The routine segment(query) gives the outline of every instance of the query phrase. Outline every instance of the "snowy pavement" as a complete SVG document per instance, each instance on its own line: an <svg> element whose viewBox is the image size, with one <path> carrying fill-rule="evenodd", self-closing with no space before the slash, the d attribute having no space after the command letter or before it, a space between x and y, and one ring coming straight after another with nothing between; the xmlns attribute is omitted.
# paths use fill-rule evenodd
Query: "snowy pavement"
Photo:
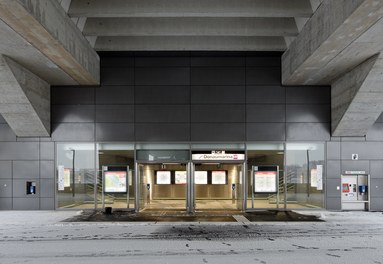
<svg viewBox="0 0 383 264"><path fill-rule="evenodd" d="M78 212L72 211L0 211L0 263L151 263L175 263L179 264L198 263L303 263L368 263L383 264L383 214L379 212L329 212L325 211L305 212L320 215L325 222L277 222L193 223L177 223L103 222L93 223L85 222L69 223L60 221L74 216Z"/></svg>

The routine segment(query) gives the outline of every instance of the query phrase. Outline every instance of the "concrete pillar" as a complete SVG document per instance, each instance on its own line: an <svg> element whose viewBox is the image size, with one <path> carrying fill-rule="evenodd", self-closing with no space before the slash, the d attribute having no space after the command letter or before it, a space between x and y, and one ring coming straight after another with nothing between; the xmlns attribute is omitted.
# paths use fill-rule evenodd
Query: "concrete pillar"
<svg viewBox="0 0 383 264"><path fill-rule="evenodd" d="M0 54L0 113L4 118L17 136L25 137L50 136L50 85L8 57Z"/></svg>
<svg viewBox="0 0 383 264"><path fill-rule="evenodd" d="M368 130L375 122L383 111L383 56L378 54L365 61L343 76L338 79L333 83L331 91L332 125L332 136L365 136Z"/></svg>

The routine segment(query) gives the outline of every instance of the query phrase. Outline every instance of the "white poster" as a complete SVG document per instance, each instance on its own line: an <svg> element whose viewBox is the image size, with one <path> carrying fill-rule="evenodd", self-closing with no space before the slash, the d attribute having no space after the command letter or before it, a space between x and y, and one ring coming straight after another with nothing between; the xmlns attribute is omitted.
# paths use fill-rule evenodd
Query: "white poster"
<svg viewBox="0 0 383 264"><path fill-rule="evenodd" d="M65 189L64 184L64 167L63 165L59 165L58 168L58 179L57 181L58 185L58 189L59 191L63 191Z"/></svg>
<svg viewBox="0 0 383 264"><path fill-rule="evenodd" d="M106 171L108 172L104 172L105 186L105 192L110 193L123 193L127 192L127 187L126 183L127 177L127 172L125 171Z"/></svg>
<svg viewBox="0 0 383 264"><path fill-rule="evenodd" d="M277 176L276 171L258 171L254 172L254 192L257 193L276 193L277 191Z"/></svg>
<svg viewBox="0 0 383 264"><path fill-rule="evenodd" d="M64 170L64 187L70 187L71 185L71 169L67 168L65 169Z"/></svg>
<svg viewBox="0 0 383 264"><path fill-rule="evenodd" d="M311 187L317 187L318 182L317 181L317 169L311 169L310 172L310 181Z"/></svg>
<svg viewBox="0 0 383 264"><path fill-rule="evenodd" d="M317 190L323 190L323 165L317 165Z"/></svg>
<svg viewBox="0 0 383 264"><path fill-rule="evenodd" d="M210 183L215 184L226 184L226 171L212 171L212 182Z"/></svg>
<svg viewBox="0 0 383 264"><path fill-rule="evenodd" d="M175 171L175 184L186 184L187 178L187 172L185 171Z"/></svg>
<svg viewBox="0 0 383 264"><path fill-rule="evenodd" d="M195 171L195 184L206 184L208 183L207 176L207 171Z"/></svg>
<svg viewBox="0 0 383 264"><path fill-rule="evenodd" d="M156 184L171 184L171 172L169 171L157 171L156 174Z"/></svg>

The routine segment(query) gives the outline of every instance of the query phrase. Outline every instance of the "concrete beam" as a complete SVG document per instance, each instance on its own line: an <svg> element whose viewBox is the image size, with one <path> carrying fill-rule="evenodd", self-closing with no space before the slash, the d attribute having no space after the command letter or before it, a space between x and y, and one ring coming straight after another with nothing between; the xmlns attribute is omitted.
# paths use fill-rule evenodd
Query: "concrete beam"
<svg viewBox="0 0 383 264"><path fill-rule="evenodd" d="M282 83L285 85L327 85L369 57L376 53L376 49L370 47L364 48L354 45L363 34L368 32L383 16L383 1L369 0L357 0L353 1L345 0L323 0L314 14L305 25L300 33L283 55L282 60ZM349 62L350 57L342 56L345 51L352 55L352 63Z"/></svg>
<svg viewBox="0 0 383 264"><path fill-rule="evenodd" d="M375 55L358 66L334 82L331 89L332 127L332 136L365 136L368 130L375 122L383 111L383 56Z"/></svg>
<svg viewBox="0 0 383 264"><path fill-rule="evenodd" d="M83 34L87 36L297 36L298 30L294 18L190 18L186 17L184 18L88 18L84 29Z"/></svg>
<svg viewBox="0 0 383 264"><path fill-rule="evenodd" d="M50 136L50 85L40 78L21 66L11 59L0 54L0 113L18 137L26 137Z"/></svg>
<svg viewBox="0 0 383 264"><path fill-rule="evenodd" d="M72 17L309 17L313 14L310 0L290 0L288 1L282 0L204 0L126 0L73 0L68 13Z"/></svg>
<svg viewBox="0 0 383 264"><path fill-rule="evenodd" d="M20 35L29 43L35 47L55 64L80 84L85 85L94 85L99 84L99 58L97 54L76 26L67 15L65 11L58 1L46 0L2 0L0 3L0 18L9 26Z"/></svg>
<svg viewBox="0 0 383 264"><path fill-rule="evenodd" d="M232 51L284 51L286 48L286 43L282 37L239 37L209 36L180 36L158 37L141 36L139 37L98 37L94 48L99 51L117 51L121 50L140 51L169 51L193 50Z"/></svg>

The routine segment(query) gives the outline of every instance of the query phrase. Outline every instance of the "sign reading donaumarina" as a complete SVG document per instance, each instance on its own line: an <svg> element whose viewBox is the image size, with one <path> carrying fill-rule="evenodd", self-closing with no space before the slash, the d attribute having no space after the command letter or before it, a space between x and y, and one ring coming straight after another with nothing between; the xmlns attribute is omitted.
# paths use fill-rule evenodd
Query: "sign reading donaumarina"
<svg viewBox="0 0 383 264"><path fill-rule="evenodd" d="M228 153L218 154L213 153L211 154L206 153L202 154L192 154L192 160L203 161L223 161L221 160L228 161L242 161L245 159L245 155L243 154L232 154Z"/></svg>

